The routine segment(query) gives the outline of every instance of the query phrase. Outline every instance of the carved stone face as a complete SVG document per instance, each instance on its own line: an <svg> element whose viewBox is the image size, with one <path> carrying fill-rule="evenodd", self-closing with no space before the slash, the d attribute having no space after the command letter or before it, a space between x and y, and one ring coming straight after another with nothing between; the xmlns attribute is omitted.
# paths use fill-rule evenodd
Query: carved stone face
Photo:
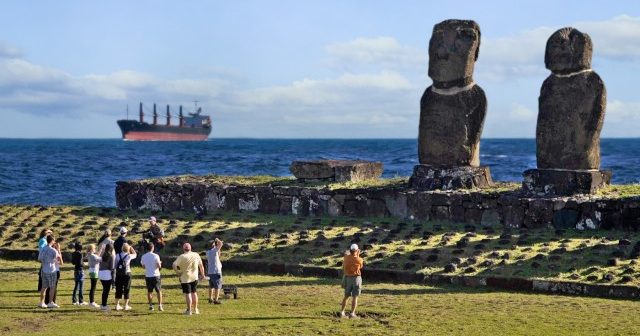
<svg viewBox="0 0 640 336"><path fill-rule="evenodd" d="M591 68L592 48L593 48L591 40L588 34L581 32L574 28L566 27L555 32L547 41L545 55L545 66L554 73L561 74L565 74Z"/></svg>
<svg viewBox="0 0 640 336"><path fill-rule="evenodd" d="M470 20L447 20L435 25L429 45L429 66L428 75L433 80L436 87L450 87L455 85L449 85L446 83L459 82L464 79L473 77L474 63L478 56L480 41L480 30L478 24Z"/></svg>

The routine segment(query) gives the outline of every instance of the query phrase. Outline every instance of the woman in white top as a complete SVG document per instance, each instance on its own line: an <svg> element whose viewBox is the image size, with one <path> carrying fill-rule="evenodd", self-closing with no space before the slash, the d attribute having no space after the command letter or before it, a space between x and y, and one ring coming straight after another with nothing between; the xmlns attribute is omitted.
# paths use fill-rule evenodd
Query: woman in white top
<svg viewBox="0 0 640 336"><path fill-rule="evenodd" d="M129 293L131 285L131 272L130 265L131 261L137 257L136 250L128 244L124 242L121 252L116 255L115 260L116 275L115 286L116 310L122 310L122 306L119 304L124 294L125 305L123 310L131 310L129 303Z"/></svg>

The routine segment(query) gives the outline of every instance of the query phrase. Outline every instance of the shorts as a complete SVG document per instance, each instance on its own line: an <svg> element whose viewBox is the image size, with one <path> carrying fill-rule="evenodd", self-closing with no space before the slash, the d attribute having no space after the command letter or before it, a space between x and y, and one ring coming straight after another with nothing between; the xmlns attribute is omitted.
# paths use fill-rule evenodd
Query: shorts
<svg viewBox="0 0 640 336"><path fill-rule="evenodd" d="M349 296L354 297L358 297L361 293L362 281L362 277L360 276L345 276L345 282L344 293L345 297Z"/></svg>
<svg viewBox="0 0 640 336"><path fill-rule="evenodd" d="M148 293L152 293L155 289L156 292L160 292L162 290L161 283L161 277L157 276L159 277L145 277L146 288L147 288Z"/></svg>
<svg viewBox="0 0 640 336"><path fill-rule="evenodd" d="M198 281L197 280L189 283L181 283L182 290L184 294L187 294L196 293Z"/></svg>
<svg viewBox="0 0 640 336"><path fill-rule="evenodd" d="M41 274L42 282L42 287L40 288L55 288L57 283L57 275L56 271L51 273L43 273Z"/></svg>
<svg viewBox="0 0 640 336"><path fill-rule="evenodd" d="M213 289L221 289L222 287L222 278L221 274L210 274L209 277L209 287Z"/></svg>

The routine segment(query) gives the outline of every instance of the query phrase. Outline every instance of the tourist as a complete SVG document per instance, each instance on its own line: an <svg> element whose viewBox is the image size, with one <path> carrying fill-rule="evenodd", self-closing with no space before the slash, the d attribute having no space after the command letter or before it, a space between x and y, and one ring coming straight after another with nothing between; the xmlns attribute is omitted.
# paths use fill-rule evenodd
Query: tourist
<svg viewBox="0 0 640 336"><path fill-rule="evenodd" d="M57 294L57 286L59 282L60 278L60 268L63 261L60 244L56 240L52 245L52 247L57 251L59 256L60 256L55 262L55 270L56 274L55 289L54 293L50 296L53 298L53 302L56 302ZM53 288L48 289L51 291L52 289Z"/></svg>
<svg viewBox="0 0 640 336"><path fill-rule="evenodd" d="M191 246L188 242L183 245L183 253L174 261L173 266L174 271L179 275L182 289L185 295L186 305L187 308L184 313L186 315L199 314L198 305L197 285L198 281L198 274L200 274L200 278L204 279L204 268L200 256L196 253L191 251Z"/></svg>
<svg viewBox="0 0 640 336"><path fill-rule="evenodd" d="M160 271L161 267L161 261L159 255L154 252L154 244L149 242L146 247L147 252L141 258L141 264L145 270L145 282L147 290L147 295L149 306L149 310L154 311L153 300L153 291L155 291L157 295L159 311L163 311L162 298L161 275Z"/></svg>
<svg viewBox="0 0 640 336"><path fill-rule="evenodd" d="M144 237L154 244L155 253L159 254L160 250L164 247L165 243L164 242L164 232L160 226L158 225L156 217L152 216L149 219L150 226L148 230L140 232L144 234Z"/></svg>
<svg viewBox="0 0 640 336"><path fill-rule="evenodd" d="M220 239L216 238L211 243L211 249L206 252L208 262L207 273L209 277L209 291L208 302L215 304L222 304L219 300L219 296L222 285L222 264L220 258L221 250L223 243Z"/></svg>
<svg viewBox="0 0 640 336"><path fill-rule="evenodd" d="M62 259L58 251L51 246L56 242L52 235L48 235L46 238L47 245L41 250L38 256L38 259L41 263L41 272L42 282L41 280L42 287L40 291L40 303L38 306L41 308L56 308L60 307L55 303L54 297L56 293L57 277L55 266L57 261L58 262L62 263ZM48 288L49 290L49 303L45 304L45 296Z"/></svg>
<svg viewBox="0 0 640 336"><path fill-rule="evenodd" d="M137 254L133 247L126 243L121 246L121 251L116 255L115 260L116 269L115 286L116 310L122 310L123 308L120 304L120 300L124 297L124 310L128 311L132 309L129 303L129 295L131 284L131 269L130 265L131 261L137 257Z"/></svg>
<svg viewBox="0 0 640 336"><path fill-rule="evenodd" d="M119 230L119 236L115 241L113 244L114 248L114 251L118 252L122 250L122 248L123 244L127 242L126 238L128 231L126 227L121 227Z"/></svg>
<svg viewBox="0 0 640 336"><path fill-rule="evenodd" d="M97 243L98 245L98 255L101 256L104 254L105 249L107 245L113 245L114 241L110 238L111 234L111 230L109 229L105 229L103 235L99 238Z"/></svg>
<svg viewBox="0 0 640 336"><path fill-rule="evenodd" d="M113 283L115 265L115 261L113 249L113 244L106 244L99 264L99 271L98 276L101 282L102 286L102 292L101 309L108 312L109 308L107 305L108 298L111 287Z"/></svg>
<svg viewBox="0 0 640 336"><path fill-rule="evenodd" d="M52 231L47 228L43 228L40 233L40 237L38 241L38 252L40 252L46 245L47 247L47 236L51 235ZM41 290L42 286L41 268L40 270L39 268L38 277L38 292Z"/></svg>
<svg viewBox="0 0 640 336"><path fill-rule="evenodd" d="M83 298L83 290L84 278L83 263L82 246L80 242L76 241L74 244L74 251L72 254L72 263L74 267L74 288L72 294L72 305L87 305Z"/></svg>
<svg viewBox="0 0 640 336"><path fill-rule="evenodd" d="M352 298L351 307L351 311L349 315L350 318L357 318L356 311L359 296L361 292L362 281L361 274L361 270L363 266L363 260L360 256L360 251L357 244L352 244L347 254L343 257L344 287L344 295L341 306L340 317L346 317L345 308L347 301L350 297Z"/></svg>
<svg viewBox="0 0 640 336"><path fill-rule="evenodd" d="M90 286L90 291L89 295L90 303L89 305L94 308L99 308L95 301L95 291L98 279L99 268L99 264L102 258L96 254L96 248L95 244L90 244L87 249L87 257L89 270Z"/></svg>

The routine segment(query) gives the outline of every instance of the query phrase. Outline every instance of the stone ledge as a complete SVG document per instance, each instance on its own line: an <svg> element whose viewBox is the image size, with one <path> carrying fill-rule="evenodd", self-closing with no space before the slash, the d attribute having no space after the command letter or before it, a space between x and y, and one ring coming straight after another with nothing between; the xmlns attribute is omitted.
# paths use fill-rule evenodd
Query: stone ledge
<svg viewBox="0 0 640 336"><path fill-rule="evenodd" d="M466 166L442 168L423 164L415 166L409 182L409 187L419 190L448 190L469 189L490 187L493 184L489 167L478 167Z"/></svg>
<svg viewBox="0 0 640 336"><path fill-rule="evenodd" d="M607 170L566 170L544 169L528 169L523 174L524 179L522 185L525 193L541 196L569 196L577 194L593 194L600 189L610 184L612 172Z"/></svg>
<svg viewBox="0 0 640 336"><path fill-rule="evenodd" d="M327 160L301 161L293 161L289 168L291 172L299 181L330 181L335 182L358 181L377 179L380 177L383 171L383 164L380 162L376 162L357 160Z"/></svg>
<svg viewBox="0 0 640 336"><path fill-rule="evenodd" d="M449 284L470 287L485 287L510 291L594 297L633 299L640 299L640 288L635 286L590 284L575 282L513 278L469 276L438 274L427 275L415 272L385 269L363 268L363 278L368 281L427 284ZM228 270L281 275L288 274L299 276L313 276L335 278L341 277L341 269L256 260L226 260L223 267ZM33 260L38 252L34 250L15 250L0 248L0 258L12 260ZM176 256L162 256L163 264L168 265L172 264Z"/></svg>

